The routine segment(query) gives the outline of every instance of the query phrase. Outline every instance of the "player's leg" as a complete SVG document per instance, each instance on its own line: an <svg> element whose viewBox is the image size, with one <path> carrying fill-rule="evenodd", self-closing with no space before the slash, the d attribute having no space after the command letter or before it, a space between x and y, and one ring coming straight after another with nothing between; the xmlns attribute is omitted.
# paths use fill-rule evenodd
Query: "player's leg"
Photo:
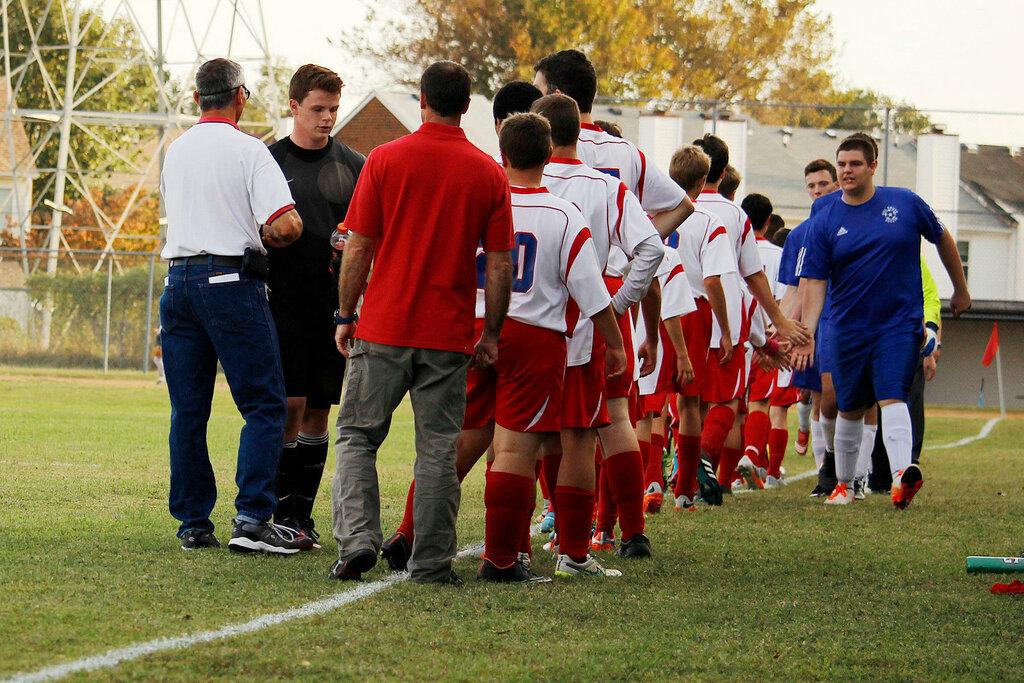
<svg viewBox="0 0 1024 683"><path fill-rule="evenodd" d="M767 475L765 483L766 488L773 488L783 483L781 467L784 459L788 443L789 432L788 427L788 411L791 403L785 402L776 405L774 401L769 409L770 429L768 437L767 448L769 459Z"/></svg>
<svg viewBox="0 0 1024 683"><path fill-rule="evenodd" d="M861 500L865 499L865 491L870 471L877 430L878 418L878 405L872 405L865 413L863 420L863 430L854 483L854 493L856 499Z"/></svg>
<svg viewBox="0 0 1024 683"><path fill-rule="evenodd" d="M743 427L746 415L744 402L740 400L734 421L722 449L719 466L718 479L722 484L724 493L732 493L734 487L738 489L742 487L744 482L737 470L739 462L742 458L742 447Z"/></svg>
<svg viewBox="0 0 1024 683"><path fill-rule="evenodd" d="M298 333L287 324L277 324L280 354L287 398L287 410L283 446L280 457L275 488L278 503L275 513L275 522L295 529L297 517L295 510L302 467L299 456L300 451L298 439L311 387L311 381L315 381L314 369L309 367L320 355L308 335Z"/></svg>
<svg viewBox="0 0 1024 683"><path fill-rule="evenodd" d="M883 427L883 436L893 478L892 501L896 509L906 509L924 482L919 465L912 463L913 443L913 429L907 401L919 359L921 336L919 332L905 332L897 331L886 334L878 339L873 348L871 367L874 392L878 399Z"/></svg>
<svg viewBox="0 0 1024 683"><path fill-rule="evenodd" d="M819 409L819 422L821 429L824 447L822 464L819 468L818 483L827 496L835 487L837 482L835 447L834 443L837 417L839 411L836 398L836 389L834 381L834 372L822 372L821 377L821 399Z"/></svg>
<svg viewBox="0 0 1024 683"><path fill-rule="evenodd" d="M604 456L603 467L607 468L607 477L618 513L622 540L617 552L622 557L646 557L650 555L650 540L644 535L645 523L643 507L644 475L642 458L638 441L630 420L628 398L614 398L608 400L608 412L612 424L598 430Z"/></svg>
<svg viewBox="0 0 1024 683"><path fill-rule="evenodd" d="M798 427L797 440L794 447L795 452L799 455L804 455L807 453L810 437L811 419L812 411L811 392L806 390L801 392L801 398L797 405L798 423Z"/></svg>
<svg viewBox="0 0 1024 683"><path fill-rule="evenodd" d="M768 459L767 446L771 429L771 420L769 416L769 399L770 391L764 392L761 387L757 387L756 395L764 397L756 401L748 401L748 412L744 421L742 438L743 452L737 467L738 472L748 487L755 490L764 489L764 478L767 474L769 464ZM755 388L752 384L751 396L755 396Z"/></svg>
<svg viewBox="0 0 1024 683"><path fill-rule="evenodd" d="M680 426L680 436L677 446L679 467L674 490L676 510L692 510L698 489L697 473L701 462L700 444L701 440L700 397L696 395L680 395L679 400Z"/></svg>
<svg viewBox="0 0 1024 683"><path fill-rule="evenodd" d="M823 401L828 401L830 385L834 390L832 394L838 411L833 436L836 483L826 503L832 505L846 505L854 501L854 489L853 485L862 439L864 413L874 402L871 361L873 344L867 340L837 336L834 340L836 353L831 368L832 372L823 375ZM828 405L823 402L822 413L826 412Z"/></svg>

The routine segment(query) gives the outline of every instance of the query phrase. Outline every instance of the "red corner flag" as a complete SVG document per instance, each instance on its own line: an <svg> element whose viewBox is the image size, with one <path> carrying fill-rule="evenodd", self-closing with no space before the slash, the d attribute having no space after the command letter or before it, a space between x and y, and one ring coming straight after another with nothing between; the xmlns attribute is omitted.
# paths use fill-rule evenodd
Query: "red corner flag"
<svg viewBox="0 0 1024 683"><path fill-rule="evenodd" d="M999 348L998 328L997 323L993 323L993 329L985 350L982 360L983 367L988 367L994 359Z"/></svg>

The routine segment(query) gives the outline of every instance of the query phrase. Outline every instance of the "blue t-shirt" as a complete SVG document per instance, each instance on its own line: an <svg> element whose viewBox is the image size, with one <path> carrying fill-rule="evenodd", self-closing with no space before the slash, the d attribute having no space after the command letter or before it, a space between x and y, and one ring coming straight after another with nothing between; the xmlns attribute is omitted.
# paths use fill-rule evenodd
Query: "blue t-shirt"
<svg viewBox="0 0 1024 683"><path fill-rule="evenodd" d="M923 317L923 301L920 262L921 236L936 244L942 236L943 226L927 203L911 191L903 188L877 187L874 196L864 204L852 206L841 200L824 202L826 196L817 201L822 204L809 220L800 275L807 278L828 280L831 303L830 324L837 331L903 328L911 331L921 328Z"/></svg>

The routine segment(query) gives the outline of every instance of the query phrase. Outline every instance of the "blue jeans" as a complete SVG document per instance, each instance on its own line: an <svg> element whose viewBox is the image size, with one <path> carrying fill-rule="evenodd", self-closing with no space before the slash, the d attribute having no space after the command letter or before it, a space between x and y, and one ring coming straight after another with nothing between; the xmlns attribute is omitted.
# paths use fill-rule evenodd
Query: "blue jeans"
<svg viewBox="0 0 1024 683"><path fill-rule="evenodd" d="M286 415L286 398L277 338L263 283L235 268L192 263L171 267L160 302L161 338L166 377L171 403L169 512L180 522L179 535L189 528L214 529L210 516L216 501L216 483L207 445L207 424L210 416L218 359L224 370L233 399L245 422L240 435L236 474L238 493L235 503L239 519L258 523L271 518L277 503L274 491Z"/></svg>

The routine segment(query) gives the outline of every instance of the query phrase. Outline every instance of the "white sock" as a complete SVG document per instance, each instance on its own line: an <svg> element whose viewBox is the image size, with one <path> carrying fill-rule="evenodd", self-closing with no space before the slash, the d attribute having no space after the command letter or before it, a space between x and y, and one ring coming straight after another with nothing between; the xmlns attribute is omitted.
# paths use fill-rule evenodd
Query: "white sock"
<svg viewBox="0 0 1024 683"><path fill-rule="evenodd" d="M908 407L906 403L895 403L881 407L881 421L883 425L883 441L886 447L892 475L895 478L897 472L903 471L911 464L912 456L912 426Z"/></svg>
<svg viewBox="0 0 1024 683"><path fill-rule="evenodd" d="M825 439L820 422L817 420L812 420L810 425L811 439L811 449L816 463L816 467L820 470L824 459L825 445Z"/></svg>
<svg viewBox="0 0 1024 683"><path fill-rule="evenodd" d="M801 402L797 404L797 411L799 423L799 429L802 431L809 431L811 422L812 405L809 403L805 404Z"/></svg>
<svg viewBox="0 0 1024 683"><path fill-rule="evenodd" d="M835 434L834 438L837 480L841 483L851 484L855 476L862 439L863 424L862 420L852 420L839 416L835 422Z"/></svg>
<svg viewBox="0 0 1024 683"><path fill-rule="evenodd" d="M822 428L825 440L825 447L827 451L835 452L835 446L834 441L836 429L836 423L835 419L830 419L822 415L819 420Z"/></svg>
<svg viewBox="0 0 1024 683"><path fill-rule="evenodd" d="M872 460L872 455L876 439L877 425L864 424L857 466L856 477L861 478L867 477L871 470Z"/></svg>

